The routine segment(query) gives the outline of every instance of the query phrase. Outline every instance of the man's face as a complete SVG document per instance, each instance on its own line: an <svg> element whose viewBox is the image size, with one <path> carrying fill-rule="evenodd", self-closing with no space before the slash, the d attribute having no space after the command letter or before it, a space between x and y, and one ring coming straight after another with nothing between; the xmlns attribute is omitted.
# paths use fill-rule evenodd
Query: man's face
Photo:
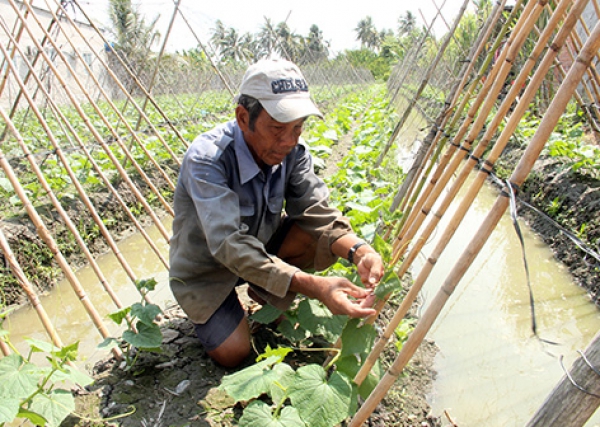
<svg viewBox="0 0 600 427"><path fill-rule="evenodd" d="M263 109L255 122L254 130L250 130L247 110L243 106L238 106L236 110L236 117L245 139L254 158L258 165L262 167L266 165L271 166L280 164L298 143L306 117L287 123L282 123L275 120Z"/></svg>

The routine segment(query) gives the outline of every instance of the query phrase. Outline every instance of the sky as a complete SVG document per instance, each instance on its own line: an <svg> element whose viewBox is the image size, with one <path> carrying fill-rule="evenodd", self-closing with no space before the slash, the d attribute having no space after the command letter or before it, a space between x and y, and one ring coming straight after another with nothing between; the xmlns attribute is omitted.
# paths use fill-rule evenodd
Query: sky
<svg viewBox="0 0 600 427"><path fill-rule="evenodd" d="M417 18L418 25L424 25L423 16L429 24L436 14L436 4L440 6L447 25L451 26L464 0L426 0L422 1L396 0L348 0L344 1L326 0L305 0L297 2L291 2L267 0L211 0L207 1L191 0L180 0L180 9L198 37L203 43L207 43L216 21L220 19L227 28L232 27L241 32L257 33L268 17L275 24L285 20L292 31L307 36L311 24L315 24L322 30L324 39L330 43L330 51L335 52L361 47L354 30L362 19L370 15L377 30L388 29L397 30L398 18L410 10ZM163 36L167 33L168 26L175 7L174 0L132 0L149 21L159 15L158 28ZM196 39L183 19L178 16L168 39L166 50L172 52L190 49L196 47ZM108 0L78 0L82 8L102 24L108 23L106 12L108 8ZM434 32L438 37L444 34L448 28L442 19L438 18L434 27Z"/></svg>

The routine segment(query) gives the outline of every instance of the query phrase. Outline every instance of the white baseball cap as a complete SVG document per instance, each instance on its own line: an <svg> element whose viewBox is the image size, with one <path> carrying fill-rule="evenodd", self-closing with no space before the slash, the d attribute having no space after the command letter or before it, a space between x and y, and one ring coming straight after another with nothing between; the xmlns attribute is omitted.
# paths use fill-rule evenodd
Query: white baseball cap
<svg viewBox="0 0 600 427"><path fill-rule="evenodd" d="M287 123L307 116L314 115L323 118L322 114L311 99L307 83L298 67L292 62L285 60L260 60L248 68L244 76L236 101L238 100L240 95L247 95L257 99L272 118L281 123Z"/></svg>

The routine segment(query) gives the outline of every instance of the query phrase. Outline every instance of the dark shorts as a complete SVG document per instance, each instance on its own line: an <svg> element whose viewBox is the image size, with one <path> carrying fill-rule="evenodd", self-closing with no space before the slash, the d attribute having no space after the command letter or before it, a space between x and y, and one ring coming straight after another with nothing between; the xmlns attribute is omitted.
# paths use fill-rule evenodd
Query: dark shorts
<svg viewBox="0 0 600 427"><path fill-rule="evenodd" d="M196 333L201 343L207 352L214 350L222 344L235 330L245 316L245 312L237 296L237 292L234 288L226 299L205 324L194 324ZM277 254L283 242L293 223L288 217L285 217L277 231L270 240L265 247L268 253L273 254ZM246 283L241 278L238 284Z"/></svg>

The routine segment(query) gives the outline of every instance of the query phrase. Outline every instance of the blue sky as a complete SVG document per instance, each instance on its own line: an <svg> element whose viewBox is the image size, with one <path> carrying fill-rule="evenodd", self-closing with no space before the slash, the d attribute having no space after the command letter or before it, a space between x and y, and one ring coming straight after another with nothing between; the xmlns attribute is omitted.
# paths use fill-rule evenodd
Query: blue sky
<svg viewBox="0 0 600 427"><path fill-rule="evenodd" d="M434 17L436 10L433 0L420 1L392 0L369 0L340 2L329 0L305 0L298 2L291 2L268 0L243 1L239 0L211 0L207 1L189 0L180 0L180 8L202 42L207 42L215 22L218 18L228 27L233 27L242 32L257 33L267 17L276 23L286 20L292 30L303 35L307 35L311 25L316 23L323 32L325 40L330 42L331 50L335 52L359 47L354 29L360 20L370 15L377 29L392 29L396 31L398 18L410 9L417 17L419 24L423 24L421 12L428 22ZM158 26L161 32L165 34L174 9L174 0L133 0L149 20L160 15ZM193 48L196 44L194 38L182 19L178 17L167 44L167 50L172 51ZM106 22L105 12L108 6L108 0L79 0L80 5L100 22ZM439 5L443 4L442 11L447 23L451 25L464 0L434 0ZM439 17L434 28L437 35L441 35L448 29Z"/></svg>

